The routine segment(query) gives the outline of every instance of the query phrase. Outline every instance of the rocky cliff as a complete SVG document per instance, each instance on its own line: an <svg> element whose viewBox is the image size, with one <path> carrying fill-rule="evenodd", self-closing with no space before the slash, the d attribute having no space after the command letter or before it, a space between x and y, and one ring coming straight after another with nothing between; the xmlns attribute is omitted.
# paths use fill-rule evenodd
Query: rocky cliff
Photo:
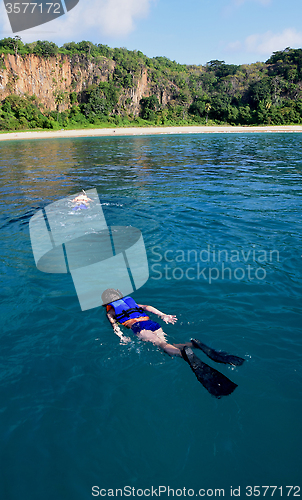
<svg viewBox="0 0 302 500"><path fill-rule="evenodd" d="M31 54L24 56L7 54L0 56L0 101L11 94L37 96L41 103L49 110L57 109L59 101L60 111L70 107L69 95L73 92L79 94L91 85L112 80L116 64L114 60L102 56L92 60L84 56L78 55L70 56L59 54L54 57L44 58ZM175 85L171 83L168 88L162 89L151 84L148 73L148 68L142 66L139 73L133 76L133 86L122 90L119 101L119 107L137 116L140 110L140 98L156 94L160 103L164 106L171 100L177 89Z"/></svg>

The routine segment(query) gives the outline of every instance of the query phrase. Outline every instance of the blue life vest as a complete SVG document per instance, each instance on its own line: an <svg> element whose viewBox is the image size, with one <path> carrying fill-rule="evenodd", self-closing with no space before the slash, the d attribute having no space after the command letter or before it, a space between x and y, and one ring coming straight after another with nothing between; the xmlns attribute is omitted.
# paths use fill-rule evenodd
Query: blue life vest
<svg viewBox="0 0 302 500"><path fill-rule="evenodd" d="M130 319L139 318L137 317L142 317L143 312L146 317L146 314L144 310L138 306L138 304L129 296L118 300L116 300L108 304L114 308L117 321L123 323Z"/></svg>

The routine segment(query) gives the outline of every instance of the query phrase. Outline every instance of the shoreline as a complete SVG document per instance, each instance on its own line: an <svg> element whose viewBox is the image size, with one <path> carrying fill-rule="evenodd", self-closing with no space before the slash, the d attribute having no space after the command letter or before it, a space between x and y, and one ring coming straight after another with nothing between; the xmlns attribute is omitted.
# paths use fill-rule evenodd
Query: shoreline
<svg viewBox="0 0 302 500"><path fill-rule="evenodd" d="M23 132L13 131L8 133L0 134L0 141L15 140L40 139L90 137L123 136L129 136L179 134L194 134L217 133L302 133L302 125L253 126L229 126L186 126L156 127L137 127L90 129L66 130L65 129L54 131L32 131Z"/></svg>

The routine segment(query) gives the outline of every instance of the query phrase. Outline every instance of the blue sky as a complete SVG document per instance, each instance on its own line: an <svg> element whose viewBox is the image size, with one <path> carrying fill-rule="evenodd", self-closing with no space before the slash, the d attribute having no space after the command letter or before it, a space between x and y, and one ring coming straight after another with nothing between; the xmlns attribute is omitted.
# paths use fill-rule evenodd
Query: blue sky
<svg viewBox="0 0 302 500"><path fill-rule="evenodd" d="M227 63L240 64L266 60L273 52L287 47L298 48L302 47L302 0L144 0L80 0L78 5L67 14L47 24L19 33L24 42L30 42L38 39L55 41L59 46L68 41L90 40L95 43L107 44L112 47L123 47L140 50L149 57L161 55L185 64L204 64L213 59L223 60ZM2 1L0 8L0 37L13 36Z"/></svg>

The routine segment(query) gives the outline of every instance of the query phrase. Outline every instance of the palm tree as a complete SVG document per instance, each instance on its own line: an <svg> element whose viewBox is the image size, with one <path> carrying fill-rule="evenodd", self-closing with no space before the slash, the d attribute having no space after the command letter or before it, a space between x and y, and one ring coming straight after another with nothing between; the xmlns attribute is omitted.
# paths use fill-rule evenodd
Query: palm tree
<svg viewBox="0 0 302 500"><path fill-rule="evenodd" d="M21 37L19 36L15 36L13 40L13 44L16 57L18 55L19 41L21 41Z"/></svg>
<svg viewBox="0 0 302 500"><path fill-rule="evenodd" d="M206 117L206 124L208 121L208 116L210 109L211 111L211 107L210 103L206 103L205 105Z"/></svg>

